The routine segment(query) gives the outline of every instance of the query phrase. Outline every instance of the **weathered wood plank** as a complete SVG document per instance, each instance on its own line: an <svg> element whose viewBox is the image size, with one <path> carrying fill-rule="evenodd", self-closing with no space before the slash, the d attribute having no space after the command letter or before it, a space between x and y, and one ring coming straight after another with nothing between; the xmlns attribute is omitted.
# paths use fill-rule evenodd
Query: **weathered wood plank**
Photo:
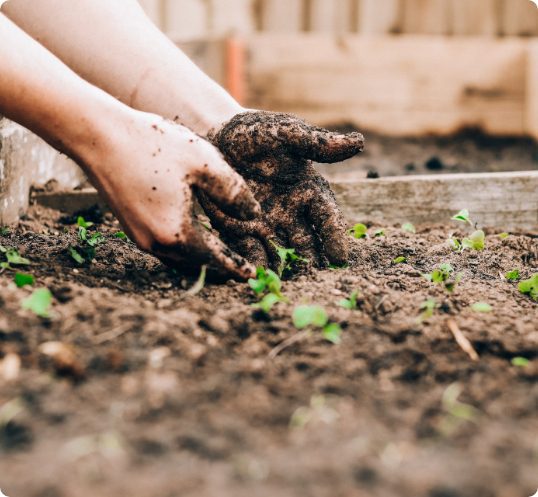
<svg viewBox="0 0 538 497"><path fill-rule="evenodd" d="M164 0L164 11L165 31L184 40L195 39L199 39L207 36L210 24L208 4L203 0Z"/></svg>
<svg viewBox="0 0 538 497"><path fill-rule="evenodd" d="M403 4L403 32L413 34L448 34L450 31L450 4L445 0L402 0Z"/></svg>
<svg viewBox="0 0 538 497"><path fill-rule="evenodd" d="M255 31L256 27L254 5L254 0L209 0L209 33L213 36L222 36L247 34Z"/></svg>
<svg viewBox="0 0 538 497"><path fill-rule="evenodd" d="M370 219L393 223L411 222L416 224L431 223L447 223L453 214L464 208L469 209L473 218L480 226L495 227L504 230L513 230L517 229L538 230L538 171L536 172L506 173L462 174L431 176L409 176L333 183L333 187L346 217L350 222L359 222Z"/></svg>
<svg viewBox="0 0 538 497"><path fill-rule="evenodd" d="M537 140L538 140L538 39L529 43L528 52L527 88L526 122L526 127L529 134Z"/></svg>
<svg viewBox="0 0 538 497"><path fill-rule="evenodd" d="M302 0L261 0L261 29L266 32L283 33L295 33L303 30L305 19L304 15L305 7L305 2Z"/></svg>
<svg viewBox="0 0 538 497"><path fill-rule="evenodd" d="M340 0L336 2L333 0L310 0L309 11L310 16L307 27L308 31L331 33L338 34L351 32L353 27L353 18L352 20L353 9L352 0Z"/></svg>
<svg viewBox="0 0 538 497"><path fill-rule="evenodd" d="M401 0L385 0L381 3L377 0L359 0L358 13L358 21L357 32L367 35L373 35L391 33L400 33L402 30L403 12Z"/></svg>
<svg viewBox="0 0 538 497"><path fill-rule="evenodd" d="M538 10L535 5L529 0L502 0L501 27L501 34L509 36L534 36L538 35Z"/></svg>
<svg viewBox="0 0 538 497"><path fill-rule="evenodd" d="M451 23L450 28L450 32L455 35L473 35L496 36L500 31L500 23L501 11L498 0L446 0L449 4L451 13L450 19Z"/></svg>
<svg viewBox="0 0 538 497"><path fill-rule="evenodd" d="M526 74L526 41L518 39L503 40L484 38L449 38L418 36L392 37L371 37L349 36L337 39L329 36L309 34L290 36L257 35L249 40L250 52L249 62L250 106L297 113L320 124L347 122L376 131L393 134L450 133L463 126L476 126L494 134L521 134L525 132Z"/></svg>

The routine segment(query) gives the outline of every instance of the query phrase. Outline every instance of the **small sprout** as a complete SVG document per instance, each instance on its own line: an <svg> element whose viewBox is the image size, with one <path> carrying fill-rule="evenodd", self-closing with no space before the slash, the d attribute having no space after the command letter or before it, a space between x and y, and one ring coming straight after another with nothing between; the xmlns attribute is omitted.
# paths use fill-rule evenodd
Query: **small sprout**
<svg viewBox="0 0 538 497"><path fill-rule="evenodd" d="M518 367L525 367L529 365L530 363L529 359L522 357L519 356L517 357L512 358L511 363L513 366Z"/></svg>
<svg viewBox="0 0 538 497"><path fill-rule="evenodd" d="M505 232L501 233L497 236L502 240L507 239L510 235L509 233Z"/></svg>
<svg viewBox="0 0 538 497"><path fill-rule="evenodd" d="M432 282L437 284L442 283L448 280L454 271L454 269L449 263L445 263L440 265L438 269L435 269L432 273L428 274L423 274L423 277Z"/></svg>
<svg viewBox="0 0 538 497"><path fill-rule="evenodd" d="M505 278L509 281L515 281L519 280L520 276L520 271L517 269L509 271L505 274Z"/></svg>
<svg viewBox="0 0 538 497"><path fill-rule="evenodd" d="M79 252L74 247L70 246L69 249L69 253L72 258L79 264L84 264L85 262L85 260L83 256L79 254Z"/></svg>
<svg viewBox="0 0 538 497"><path fill-rule="evenodd" d="M329 321L328 315L323 307L315 305L303 305L295 308L292 318L294 326L298 329L303 329L309 326L324 327Z"/></svg>
<svg viewBox="0 0 538 497"><path fill-rule="evenodd" d="M22 302L22 309L29 310L35 314L40 317L46 318L50 317L50 309L52 302L52 295L50 291L46 288L41 288L35 290L31 295Z"/></svg>
<svg viewBox="0 0 538 497"><path fill-rule="evenodd" d="M35 283L35 279L33 275L24 273L16 273L14 277L14 281L17 287L21 288L25 286L33 286Z"/></svg>
<svg viewBox="0 0 538 497"><path fill-rule="evenodd" d="M448 240L448 244L451 249L456 252L460 252L463 251L463 247L461 243L458 239L454 237L450 237Z"/></svg>
<svg viewBox="0 0 538 497"><path fill-rule="evenodd" d="M334 344L339 344L341 341L341 327L336 323L330 323L327 313L323 307L315 305L304 305L295 308L292 318L294 326L298 329L303 329L311 326L317 328L321 328L324 339Z"/></svg>
<svg viewBox="0 0 538 497"><path fill-rule="evenodd" d="M10 233L10 229L7 227L0 227L0 235L3 236L8 236Z"/></svg>
<svg viewBox="0 0 538 497"><path fill-rule="evenodd" d="M445 282L445 290L449 292L450 293L454 292L456 288L461 281L463 276L462 273L457 273L454 278L453 280Z"/></svg>
<svg viewBox="0 0 538 497"><path fill-rule="evenodd" d="M493 309L491 305L487 303L483 302L477 302L471 305L471 309L475 312L484 313L488 313L492 311Z"/></svg>
<svg viewBox="0 0 538 497"><path fill-rule="evenodd" d="M116 233L115 232L114 237L122 240L127 241L129 242L130 240L126 233L122 231L120 231Z"/></svg>
<svg viewBox="0 0 538 497"><path fill-rule="evenodd" d="M472 226L473 225L470 219L469 215L469 211L467 209L463 209L460 211L450 219L462 222L467 223Z"/></svg>
<svg viewBox="0 0 538 497"><path fill-rule="evenodd" d="M485 234L483 230L478 230L473 232L469 238L463 238L462 243L463 248L466 248L474 250L481 251L485 248Z"/></svg>
<svg viewBox="0 0 538 497"><path fill-rule="evenodd" d="M282 283L280 278L274 271L258 266L256 274L256 279L249 279L248 283L252 290L259 296L266 292L272 293L281 296Z"/></svg>
<svg viewBox="0 0 538 497"><path fill-rule="evenodd" d="M350 265L346 264L340 265L333 264L329 264L328 268L335 271L338 270L348 269Z"/></svg>
<svg viewBox="0 0 538 497"><path fill-rule="evenodd" d="M336 345L341 344L341 338L342 330L339 324L335 323L329 323L323 328L322 332L324 339Z"/></svg>
<svg viewBox="0 0 538 497"><path fill-rule="evenodd" d="M285 271L291 271L296 264L300 262L307 263L309 262L308 259L302 257L296 254L295 249L290 249L282 247L273 242L271 242L277 252L280 262L277 269L278 274L281 278Z"/></svg>
<svg viewBox="0 0 538 497"><path fill-rule="evenodd" d="M481 414L480 411L473 406L462 402L459 399L463 389L461 385L457 383L453 383L444 391L442 399L442 408L446 415L442 418L440 428L442 433L447 436L451 434L460 427L463 422L471 422L476 423Z"/></svg>
<svg viewBox="0 0 538 497"><path fill-rule="evenodd" d="M17 249L13 248L6 248L0 245L0 253L3 253L7 261L0 263L0 268L5 269L13 269L11 265L31 265L31 262L26 258L22 257Z"/></svg>
<svg viewBox="0 0 538 497"><path fill-rule="evenodd" d="M402 225L401 227L404 231L415 234L416 233L416 229L414 225L412 223L408 222L407 222L403 224Z"/></svg>
<svg viewBox="0 0 538 497"><path fill-rule="evenodd" d="M359 295L359 291L353 291L350 296L349 299L343 299L338 302L338 305L343 308L350 310L356 310L357 308L357 300Z"/></svg>
<svg viewBox="0 0 538 497"><path fill-rule="evenodd" d="M538 273L535 273L531 278L521 281L518 286L519 290L522 294L528 295L534 300L538 302Z"/></svg>
<svg viewBox="0 0 538 497"><path fill-rule="evenodd" d="M188 295L194 296L200 293L203 289L205 285L207 272L207 265L203 265L201 268L199 277L195 283L187 292Z"/></svg>
<svg viewBox="0 0 538 497"><path fill-rule="evenodd" d="M267 293L258 303L252 304L253 308L261 310L267 314L269 314L273 307L278 303L283 301L283 297L273 293Z"/></svg>
<svg viewBox="0 0 538 497"><path fill-rule="evenodd" d="M420 308L422 312L419 318L419 321L426 321L431 318L434 314L434 313L438 306L437 301L434 299L428 299L421 304Z"/></svg>
<svg viewBox="0 0 538 497"><path fill-rule="evenodd" d="M361 223L360 223L353 225L353 228L349 230L349 233L353 235L354 238L359 239L363 239L368 237L367 230L367 226Z"/></svg>
<svg viewBox="0 0 538 497"><path fill-rule="evenodd" d="M400 256L396 258L391 262L394 264L399 264L407 262L407 258L404 256Z"/></svg>
<svg viewBox="0 0 538 497"><path fill-rule="evenodd" d="M374 232L374 237L384 237L385 235L385 230L383 229L379 229Z"/></svg>
<svg viewBox="0 0 538 497"><path fill-rule="evenodd" d="M91 222L87 222L82 216L79 216L77 219L77 225L80 227L87 229L93 226L95 224Z"/></svg>

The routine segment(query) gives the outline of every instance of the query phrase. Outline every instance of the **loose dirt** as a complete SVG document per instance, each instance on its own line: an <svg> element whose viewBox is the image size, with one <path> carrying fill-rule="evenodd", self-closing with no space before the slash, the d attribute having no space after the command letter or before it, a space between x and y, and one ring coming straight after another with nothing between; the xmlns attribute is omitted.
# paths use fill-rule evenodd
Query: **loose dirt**
<svg viewBox="0 0 538 497"><path fill-rule="evenodd" d="M107 236L92 265L79 267L66 252L76 240L76 228L57 212L35 209L20 225L0 237L0 245L16 247L31 260L38 287L49 287L54 295L53 318L41 319L21 309L20 303L32 290L15 288L9 270L0 275L0 486L9 497L206 496L232 497L253 496L527 497L538 487L538 306L500 275L517 267L525 278L538 270L538 240L530 234L515 233L503 240L496 235L503 229L489 230L484 252L453 253L446 244L448 234L461 226L419 226L417 235L384 225L386 237L352 240L353 261L348 269L315 271L297 275L283 285L291 304L278 304L269 317L252 310L254 296L247 284L230 282L223 285L209 284L195 297L185 291L191 284L127 242L113 237L120 227L109 215L95 226ZM271 359L267 357L275 347L296 334L290 319L294 306L301 303L322 304L343 328L341 345L328 344L315 330ZM463 278L453 295L420 276L449 261ZM475 362L458 346L446 323L452 319L480 356ZM440 306L426 323L418 322L421 302L434 297ZM40 345L50 341L63 343L63 358L52 359L40 352ZM335 303L357 289L360 293L357 310L344 310ZM474 313L470 306L479 300L494 307L491 313ZM530 360L525 368L512 365L514 356ZM392 264L392 260L405 255L408 263Z"/></svg>

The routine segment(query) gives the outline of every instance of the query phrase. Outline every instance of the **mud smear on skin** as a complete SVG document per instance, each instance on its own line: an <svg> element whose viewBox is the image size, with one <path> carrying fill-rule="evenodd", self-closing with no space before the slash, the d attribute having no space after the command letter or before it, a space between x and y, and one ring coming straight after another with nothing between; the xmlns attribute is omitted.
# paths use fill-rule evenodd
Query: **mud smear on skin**
<svg viewBox="0 0 538 497"><path fill-rule="evenodd" d="M270 318L262 318L249 307L254 297L246 284L207 285L198 296L187 296L181 277L170 272L155 259L112 235L119 227L108 215L97 229L106 235L106 242L98 248L95 265L78 268L64 251L76 238L76 229L57 222L59 212L36 211L0 242L3 246L17 246L34 264L27 269L54 293L56 319L46 322L20 311L20 301L29 291L14 289L10 274L0 274L0 359L10 352L22 358L20 378L9 384L0 379L0 406L17 398L23 408L8 427L2 426L0 440L2 484L12 495L45 495L110 496L175 495L203 497L338 495L456 496L460 497L530 495L536 485L536 400L538 396L537 305L498 275L516 267L526 276L538 268L538 239L521 234L502 240L489 232L486 252L455 254L446 248L447 227L428 226L415 235L385 226L386 237L351 242L352 264L347 270L306 272L283 284L291 305L279 304ZM273 362L266 359L272 349L295 334L289 320L294 305L307 302L320 303L344 329L342 345L334 347L315 334L284 350ZM75 350L86 375L82 383L58 374L38 352L40 343L59 340ZM463 387L459 400L479 410L475 420L457 422L449 434L442 430L454 421L443 407L442 396L454 381ZM420 276L446 261L464 276L452 298ZM455 343L445 324L448 317L454 319L481 356L474 364ZM435 296L442 308L422 327L415 323L421 301ZM359 289L358 311L341 310L334 302ZM479 300L494 306L490 314L476 314L468 307ZM510 360L519 355L531 361L525 369L512 366ZM407 256L409 264L392 265L394 257Z"/></svg>

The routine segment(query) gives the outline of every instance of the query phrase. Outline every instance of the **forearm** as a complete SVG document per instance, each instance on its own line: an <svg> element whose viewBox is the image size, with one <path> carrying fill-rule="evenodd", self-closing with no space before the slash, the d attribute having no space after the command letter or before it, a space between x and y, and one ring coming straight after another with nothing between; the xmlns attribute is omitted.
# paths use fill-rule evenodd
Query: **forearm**
<svg viewBox="0 0 538 497"><path fill-rule="evenodd" d="M107 135L104 123L113 126L112 116L118 114L124 106L102 91L84 81L49 52L11 22L4 15L0 14L0 100L0 113L33 131L55 147L83 164L93 149L99 147L98 141Z"/></svg>
<svg viewBox="0 0 538 497"><path fill-rule="evenodd" d="M210 129L218 126L244 109L217 84L207 76L182 52L152 24L135 0L39 0L10 0L3 8L3 12L31 35L42 43L84 78L134 108L177 120L198 133L205 134Z"/></svg>

